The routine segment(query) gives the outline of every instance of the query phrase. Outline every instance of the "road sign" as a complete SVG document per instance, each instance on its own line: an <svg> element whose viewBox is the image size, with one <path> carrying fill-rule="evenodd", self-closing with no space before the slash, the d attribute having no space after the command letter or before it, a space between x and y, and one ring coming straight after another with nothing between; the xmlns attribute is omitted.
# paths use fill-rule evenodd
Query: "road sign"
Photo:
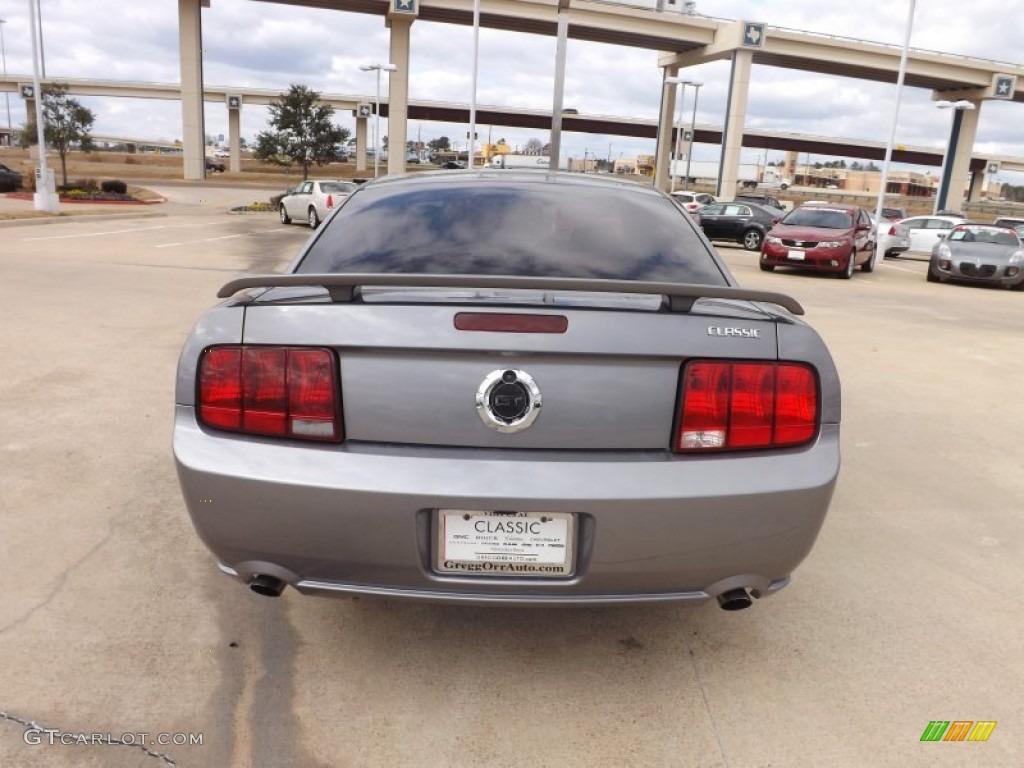
<svg viewBox="0 0 1024 768"><path fill-rule="evenodd" d="M741 46L745 48L763 48L765 39L765 23L742 22L743 35L741 42Z"/></svg>
<svg viewBox="0 0 1024 768"><path fill-rule="evenodd" d="M1016 82L1016 76L1008 74L995 74L993 84L993 94L994 98L1003 99L1011 99L1014 97Z"/></svg>

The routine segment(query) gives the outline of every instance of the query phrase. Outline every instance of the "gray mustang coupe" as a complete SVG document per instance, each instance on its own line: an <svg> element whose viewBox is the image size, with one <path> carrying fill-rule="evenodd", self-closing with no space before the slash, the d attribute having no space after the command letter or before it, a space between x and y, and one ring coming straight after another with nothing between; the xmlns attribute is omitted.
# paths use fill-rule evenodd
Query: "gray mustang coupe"
<svg viewBox="0 0 1024 768"><path fill-rule="evenodd" d="M811 549L827 512L839 469L840 384L830 354L795 300L781 294L742 289L686 213L661 192L635 183L548 172L467 170L382 179L359 188L338 205L283 274L243 276L226 284L183 346L177 376L173 450L184 500L199 535L226 571L263 595L278 596L288 584L303 593L375 596L481 604L595 604L709 600L733 611L780 590Z"/></svg>
<svg viewBox="0 0 1024 768"><path fill-rule="evenodd" d="M927 277L928 282L944 282L949 279L1002 285L1015 290L1024 290L1024 245L1018 232L1012 227L964 223L956 226L932 248Z"/></svg>

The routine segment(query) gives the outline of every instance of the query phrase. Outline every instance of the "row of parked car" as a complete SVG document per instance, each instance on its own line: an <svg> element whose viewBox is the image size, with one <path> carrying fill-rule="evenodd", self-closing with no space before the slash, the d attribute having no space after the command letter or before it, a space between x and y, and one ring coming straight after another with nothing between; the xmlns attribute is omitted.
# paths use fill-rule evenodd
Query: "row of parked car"
<svg viewBox="0 0 1024 768"><path fill-rule="evenodd" d="M841 278L850 279L858 266L864 273L873 271L880 253L885 257L909 253L930 253L928 281L958 280L994 283L1024 291L1024 218L1002 218L990 225L974 223L959 214L944 212L936 215L908 217L902 208L883 208L883 218L876 223L870 213L858 206L817 201L805 203L787 213L770 195L739 195L734 201L723 203L704 193L674 193L674 197L693 215L708 239L738 242L748 250L760 252L759 268L770 272L781 266L834 273Z"/></svg>

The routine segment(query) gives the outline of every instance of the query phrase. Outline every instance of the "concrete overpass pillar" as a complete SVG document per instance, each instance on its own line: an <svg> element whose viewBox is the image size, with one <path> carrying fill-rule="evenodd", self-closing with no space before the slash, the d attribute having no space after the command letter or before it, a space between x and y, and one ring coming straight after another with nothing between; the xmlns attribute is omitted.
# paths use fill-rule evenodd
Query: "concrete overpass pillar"
<svg viewBox="0 0 1024 768"><path fill-rule="evenodd" d="M678 67L663 67L663 80L657 137L655 163L655 186L663 191L667 192L670 187L670 161L674 146L673 137L673 125L676 108L677 85L673 83L664 83L664 77L678 77Z"/></svg>
<svg viewBox="0 0 1024 768"><path fill-rule="evenodd" d="M367 171L367 165L366 156L368 127L367 126L368 118L364 117L357 117L356 122L356 172Z"/></svg>
<svg viewBox="0 0 1024 768"><path fill-rule="evenodd" d="M989 186L986 182L986 172L984 170L972 173L968 190L967 202L982 202L989 193Z"/></svg>
<svg viewBox="0 0 1024 768"><path fill-rule="evenodd" d="M234 173L241 172L240 129L240 118L241 108L228 110L229 118L229 170Z"/></svg>
<svg viewBox="0 0 1024 768"><path fill-rule="evenodd" d="M719 175L716 196L724 200L732 199L736 194L749 90L753 51L740 49L733 52L725 123L723 130Z"/></svg>
<svg viewBox="0 0 1024 768"><path fill-rule="evenodd" d="M201 27L201 7L209 7L209 0L178 0L179 18L179 51L181 74L182 121L183 132L182 137L184 152L184 178L188 180L200 180L205 178L205 126L203 108L202 40Z"/></svg>
<svg viewBox="0 0 1024 768"><path fill-rule="evenodd" d="M395 14L390 17L391 36L390 41L390 62L397 67L396 71L390 73L388 107L388 153L387 174L403 174L406 170L406 147L408 132L408 97L410 37L411 28L414 17Z"/></svg>
<svg viewBox="0 0 1024 768"><path fill-rule="evenodd" d="M960 211L962 207L964 191L970 171L969 167L979 121L981 100L970 100L975 109L954 109L951 132L939 188L936 199L936 211L947 209Z"/></svg>

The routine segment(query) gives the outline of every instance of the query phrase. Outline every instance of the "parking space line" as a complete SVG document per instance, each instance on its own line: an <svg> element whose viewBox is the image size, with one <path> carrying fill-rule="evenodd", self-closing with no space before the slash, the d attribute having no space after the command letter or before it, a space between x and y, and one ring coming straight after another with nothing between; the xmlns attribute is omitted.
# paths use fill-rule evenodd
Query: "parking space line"
<svg viewBox="0 0 1024 768"><path fill-rule="evenodd" d="M169 224L129 229L103 231L99 232L92 232L64 235L58 235L35 237L23 237L20 241L39 241L69 239L126 234L155 230L185 227L192 229L200 227L219 226L225 225L225 221L216 221L214 222L191 222L179 224Z"/></svg>
<svg viewBox="0 0 1024 768"><path fill-rule="evenodd" d="M190 241L186 241L160 244L154 246L157 248L164 248L180 246L184 245L217 241L244 237L250 233L243 233Z"/></svg>
<svg viewBox="0 0 1024 768"><path fill-rule="evenodd" d="M923 272L919 270L910 269L892 264L886 264L883 266L901 271L907 272L912 274L919 275L923 274Z"/></svg>
<svg viewBox="0 0 1024 768"><path fill-rule="evenodd" d="M22 238L22 242L29 241L39 241L52 240L71 239L83 237L92 237L110 235L127 234L152 230L166 229L167 225L159 225L161 226L146 227L135 229L116 230L91 233L82 233L71 235L62 235Z"/></svg>

